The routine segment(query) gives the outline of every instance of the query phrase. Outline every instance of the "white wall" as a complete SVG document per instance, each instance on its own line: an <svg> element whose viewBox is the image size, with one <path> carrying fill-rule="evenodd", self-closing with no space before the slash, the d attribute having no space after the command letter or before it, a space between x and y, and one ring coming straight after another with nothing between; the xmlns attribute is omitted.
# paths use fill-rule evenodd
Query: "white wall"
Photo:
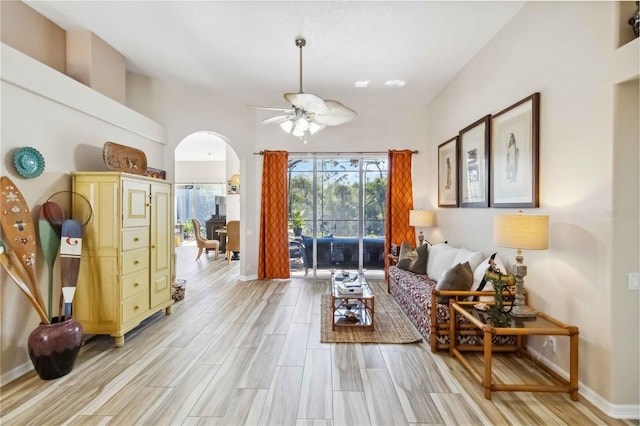
<svg viewBox="0 0 640 426"><path fill-rule="evenodd" d="M614 111L614 82L619 72L613 66L616 62L614 18L615 2L531 2L463 69L429 105L427 114L430 167L417 173L429 182L427 198L430 204L437 207L437 146L457 134L459 130L485 115L495 113L536 91L541 93L540 144L540 208L526 212L550 215L550 250L525 252L525 262L528 266L527 288L531 305L567 323L577 325L580 330L580 390L607 412L620 415L627 408L638 408L638 292L621 291L627 283L614 273L619 261L613 255L612 215ZM504 258L513 262L515 251L491 246L493 216L498 213L515 213L514 209L438 209L438 234L451 243L489 252L495 250ZM624 181L626 196L635 197L635 225L626 230L636 242L635 253L631 252L626 267L638 269L638 222L637 218L638 178ZM568 372L568 339L559 339L558 353L549 359ZM627 374L616 374L612 365L621 360L620 352L635 354L635 365L626 364ZM631 301L625 310L620 310L612 294L614 288ZM636 160L629 168L637 176L638 164ZM625 152L638 158L636 138L635 150ZM539 347L541 340L532 339L533 344ZM635 77L639 73L635 56Z"/></svg>
<svg viewBox="0 0 640 426"><path fill-rule="evenodd" d="M145 150L149 165L164 169L164 136L164 127L120 104L2 43L1 48L1 116L0 146L2 155L1 174L10 177L23 194L36 220L40 205L54 192L71 189L70 172L108 170L102 158L102 147L107 140ZM27 300L3 269L0 278L1 301L0 306L2 316L0 346L2 363L0 372L3 382L31 369L26 346L28 335L39 323L38 317ZM42 154L46 162L43 174L33 179L23 179L11 164L15 150L25 146L35 147ZM48 293L48 272L40 251L36 256L40 291L46 301ZM60 273L56 265L54 276L59 277ZM53 300L59 300L56 292Z"/></svg>
<svg viewBox="0 0 640 426"><path fill-rule="evenodd" d="M226 161L175 161L175 181L179 183L206 182L227 182Z"/></svg>

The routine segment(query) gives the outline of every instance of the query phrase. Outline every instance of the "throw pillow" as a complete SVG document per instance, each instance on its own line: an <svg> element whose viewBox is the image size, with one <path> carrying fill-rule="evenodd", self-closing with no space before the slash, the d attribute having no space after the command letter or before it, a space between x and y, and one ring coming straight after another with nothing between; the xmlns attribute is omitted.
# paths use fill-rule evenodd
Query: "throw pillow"
<svg viewBox="0 0 640 426"><path fill-rule="evenodd" d="M483 253L481 252L473 252L463 247L459 249L453 261L452 265L460 263L469 262L471 269L474 271L484 258Z"/></svg>
<svg viewBox="0 0 640 426"><path fill-rule="evenodd" d="M441 243L432 246L428 257L427 270L429 277L434 280L439 280L444 272L457 264L453 262L459 249L445 243Z"/></svg>
<svg viewBox="0 0 640 426"><path fill-rule="evenodd" d="M459 263L455 266L445 271L442 277L438 282L435 289L441 291L444 290L456 290L467 291L470 289L473 282L473 271L470 266L468 261L464 263ZM438 303L448 303L449 296L440 296L438 299Z"/></svg>
<svg viewBox="0 0 640 426"><path fill-rule="evenodd" d="M416 247L413 246L404 240L400 248L399 258L396 266L401 269L420 274L426 274L426 268L428 256L428 245L426 244Z"/></svg>

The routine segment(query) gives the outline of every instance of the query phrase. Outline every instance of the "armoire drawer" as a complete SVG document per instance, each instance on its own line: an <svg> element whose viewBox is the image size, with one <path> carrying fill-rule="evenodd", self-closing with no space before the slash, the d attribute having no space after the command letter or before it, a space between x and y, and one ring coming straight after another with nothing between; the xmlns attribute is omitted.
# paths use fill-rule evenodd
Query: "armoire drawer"
<svg viewBox="0 0 640 426"><path fill-rule="evenodd" d="M122 321L124 325L130 321L138 319L141 316L146 314L149 309L149 295L148 290L142 293L141 293L123 301L122 306Z"/></svg>
<svg viewBox="0 0 640 426"><path fill-rule="evenodd" d="M149 288L149 275L148 270L145 269L138 272L133 273L122 277L122 298L126 299L136 294L144 291Z"/></svg>
<svg viewBox="0 0 640 426"><path fill-rule="evenodd" d="M143 248L134 250L121 254L122 276L127 275L131 273L141 271L145 269L148 271L149 263L149 252L147 248Z"/></svg>
<svg viewBox="0 0 640 426"><path fill-rule="evenodd" d="M149 229L145 227L140 228L133 228L127 229L122 232L122 250L127 251L136 249L141 248L148 247L149 243Z"/></svg>

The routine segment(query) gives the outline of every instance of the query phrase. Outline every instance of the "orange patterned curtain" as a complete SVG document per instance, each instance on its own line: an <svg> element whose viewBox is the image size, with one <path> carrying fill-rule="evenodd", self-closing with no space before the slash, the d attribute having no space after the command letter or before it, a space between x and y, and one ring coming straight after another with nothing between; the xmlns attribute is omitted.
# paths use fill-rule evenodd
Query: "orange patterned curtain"
<svg viewBox="0 0 640 426"><path fill-rule="evenodd" d="M288 151L263 151L263 160L262 191L261 206L258 263L258 277L260 279L290 278L288 240L288 224L287 207L288 203L287 190L288 183L287 179L288 157Z"/></svg>
<svg viewBox="0 0 640 426"><path fill-rule="evenodd" d="M389 150L388 155L388 174L386 200L386 223L385 246L385 253L390 253L391 243L401 246L401 242L405 240L415 245L415 228L409 226L409 213L413 208L412 181L412 151L408 150ZM389 258L385 256L385 278L388 282L387 270L389 266Z"/></svg>

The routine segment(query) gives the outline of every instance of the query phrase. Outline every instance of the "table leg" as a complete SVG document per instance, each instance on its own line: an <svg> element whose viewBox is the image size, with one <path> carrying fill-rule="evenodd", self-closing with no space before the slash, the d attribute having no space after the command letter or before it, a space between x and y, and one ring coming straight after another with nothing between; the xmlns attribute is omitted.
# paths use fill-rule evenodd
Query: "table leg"
<svg viewBox="0 0 640 426"><path fill-rule="evenodd" d="M569 388L570 399L574 401L578 401L578 351L579 345L578 332L577 328L573 327L575 332L570 335L570 373Z"/></svg>
<svg viewBox="0 0 640 426"><path fill-rule="evenodd" d="M456 340L455 332L456 330L456 311L453 307L453 305L450 300L449 307L450 314L449 316L450 320L449 333L449 351L451 356L454 356L454 351ZM438 308L432 305L432 309L436 309Z"/></svg>
<svg viewBox="0 0 640 426"><path fill-rule="evenodd" d="M489 326L485 328L484 335L484 381L483 379L484 394L485 398L491 400L491 389L492 367L492 332L491 334L492 327Z"/></svg>

